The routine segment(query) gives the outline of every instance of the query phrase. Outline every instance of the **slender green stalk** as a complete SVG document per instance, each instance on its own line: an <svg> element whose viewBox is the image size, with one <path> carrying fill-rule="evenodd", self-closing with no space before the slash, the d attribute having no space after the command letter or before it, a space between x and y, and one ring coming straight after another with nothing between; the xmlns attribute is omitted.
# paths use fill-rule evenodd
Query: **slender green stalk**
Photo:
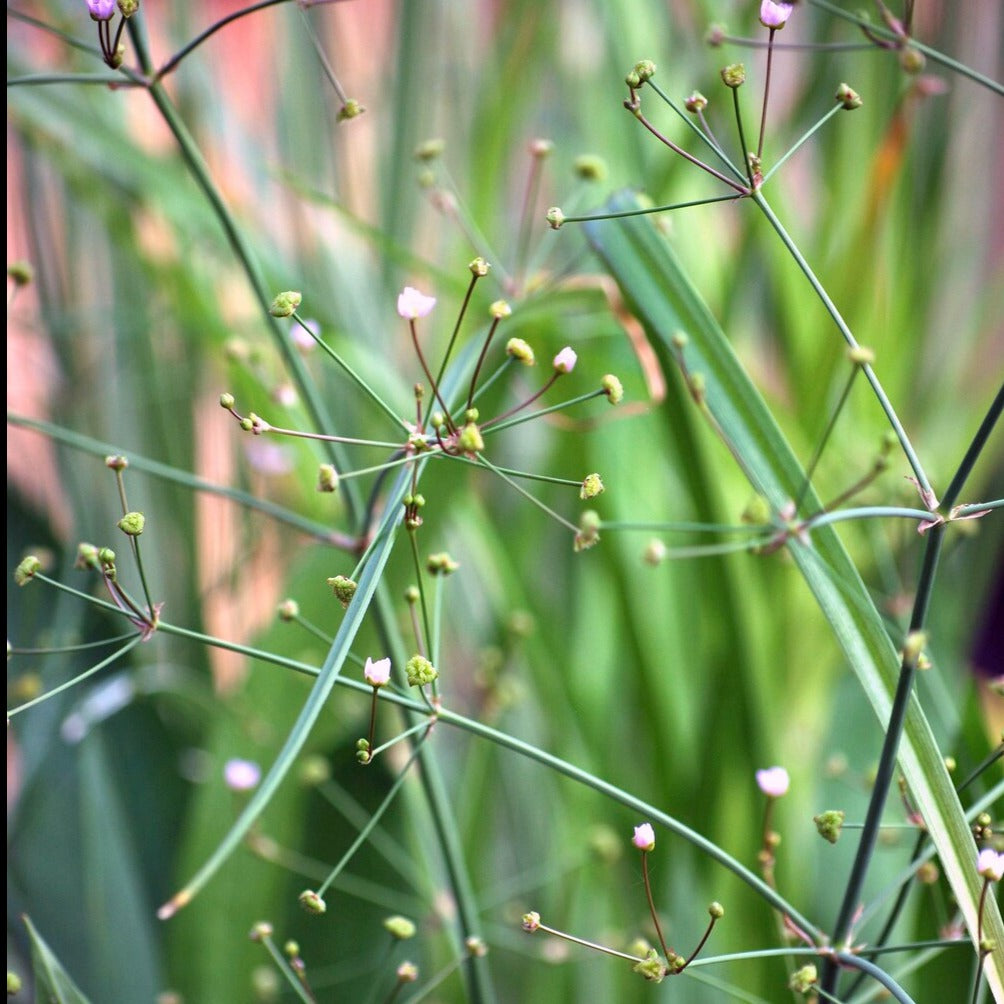
<svg viewBox="0 0 1004 1004"><path fill-rule="evenodd" d="M530 414L512 418L495 424L491 421L484 423L481 427L485 433L495 433L538 418L551 413L564 410L576 404L602 396L606 393L603 389L598 389L545 408L534 411Z"/></svg>
<svg viewBox="0 0 1004 1004"><path fill-rule="evenodd" d="M798 248L760 192L755 192L752 197L784 244L822 303L850 348L855 349L861 348L836 306ZM933 497L933 491L921 464L905 431L873 368L865 363L860 367L865 374L882 409L896 434L921 489L925 496Z"/></svg>
<svg viewBox="0 0 1004 1004"><path fill-rule="evenodd" d="M547 514L573 532L578 532L578 527L551 509L545 504L523 488L512 479L505 475L500 469L496 467L481 454L477 454L477 460L492 471L518 492Z"/></svg>
<svg viewBox="0 0 1004 1004"><path fill-rule="evenodd" d="M584 222L654 214L658 213L727 201L734 201L746 197L745 191L740 193L720 196L709 197L686 202L669 204L660 206L640 208L622 211L592 215L564 217L563 223Z"/></svg>
<svg viewBox="0 0 1004 1004"><path fill-rule="evenodd" d="M793 144L788 150L771 168L763 177L762 186L767 184L770 179L787 161L793 155L824 125L839 112L844 110L842 105L837 104L824 115Z"/></svg>
<svg viewBox="0 0 1004 1004"><path fill-rule="evenodd" d="M265 936L260 939L274 962L297 995L304 1004L316 1004L316 1000L303 985L294 972L285 957L279 950L270 937Z"/></svg>
<svg viewBox="0 0 1004 1004"><path fill-rule="evenodd" d="M757 188L756 182L744 133L744 129L739 100L739 87L731 87L732 97L741 154L746 170L746 176L748 180L751 192L755 192Z"/></svg>

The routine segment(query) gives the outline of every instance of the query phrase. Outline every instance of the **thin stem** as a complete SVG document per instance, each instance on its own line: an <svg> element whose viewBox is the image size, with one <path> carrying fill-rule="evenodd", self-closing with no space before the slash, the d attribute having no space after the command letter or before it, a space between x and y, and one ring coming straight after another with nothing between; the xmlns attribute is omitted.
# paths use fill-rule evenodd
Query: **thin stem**
<svg viewBox="0 0 1004 1004"><path fill-rule="evenodd" d="M642 850L642 859L643 881L650 913L664 957L669 965L671 954L666 942L655 905L652 892L648 866L648 852Z"/></svg>
<svg viewBox="0 0 1004 1004"><path fill-rule="evenodd" d="M770 27L769 32L764 90L759 135L756 155L758 160L762 159L762 154L765 135L772 66L776 28Z"/></svg>
<svg viewBox="0 0 1004 1004"><path fill-rule="evenodd" d="M478 461L491 470L518 492L554 519L575 533L579 532L578 527L551 509L545 504L504 474L501 469L496 467L480 453L476 455Z"/></svg>
<svg viewBox="0 0 1004 1004"><path fill-rule="evenodd" d="M824 115L797 140L789 149L771 168L764 176L760 186L765 185L770 179L783 165L798 150L824 125L833 117L840 112L845 110L841 104L837 104Z"/></svg>
<svg viewBox="0 0 1004 1004"><path fill-rule="evenodd" d="M308 1004L316 1004L315 998L297 977L285 958L275 945L271 938L267 936L260 939L276 965L283 974L287 981L293 988L300 1000Z"/></svg>
<svg viewBox="0 0 1004 1004"><path fill-rule="evenodd" d="M562 374L561 372L556 370L542 388L530 397L521 403L509 409L505 412L489 420L481 425L481 430L494 426L527 407L544 395Z"/></svg>
<svg viewBox="0 0 1004 1004"><path fill-rule="evenodd" d="M343 107L347 104L348 98L338 80L316 33L302 4L298 4L298 11L309 36L323 71Z"/></svg>
<svg viewBox="0 0 1004 1004"><path fill-rule="evenodd" d="M608 947L548 926L540 922L536 925L536 930L542 931L553 936L577 945L637 964L646 960Z"/></svg>
<svg viewBox="0 0 1004 1004"><path fill-rule="evenodd" d="M432 637L431 633L423 571L417 545L417 533L410 528L407 533L415 570L422 617L422 631L416 632L417 636L416 640L421 653L427 655L430 650L428 646Z"/></svg>
<svg viewBox="0 0 1004 1004"><path fill-rule="evenodd" d="M738 194L709 197L686 202L593 215L564 217L563 223L586 222L646 215L710 204L719 202L734 201L743 198L749 193L742 189Z"/></svg>
<svg viewBox="0 0 1004 1004"><path fill-rule="evenodd" d="M950 509L954 504L996 424L999 420L1004 409L1004 384L1003 382L946 491L942 504L946 509ZM997 507L996 503L991 507Z"/></svg>
<svg viewBox="0 0 1004 1004"><path fill-rule="evenodd" d="M525 279L529 242L534 213L532 208L536 205L542 175L543 163L546 153L542 154L531 151L531 163L520 216L520 228L517 242L514 266L513 287L514 294L518 295Z"/></svg>
<svg viewBox="0 0 1004 1004"><path fill-rule="evenodd" d="M448 423L453 424L448 408L442 398L438 384L434 381L419 343L416 321L409 317L409 327L414 347L422 369L429 383L430 388Z"/></svg>
<svg viewBox="0 0 1004 1004"><path fill-rule="evenodd" d="M855 350L861 348L837 308L792 239L760 192L755 192L752 197L784 244L822 303L850 348ZM910 441L872 367L866 363L860 367L865 374L879 403L898 439L922 491L933 496L933 490Z"/></svg>
<svg viewBox="0 0 1004 1004"><path fill-rule="evenodd" d="M478 377L492 340L500 321L500 317L494 317L484 340L480 353L478 357L469 388L466 407L469 411L472 406Z"/></svg>
<svg viewBox="0 0 1004 1004"><path fill-rule="evenodd" d="M438 371L435 385L439 386L442 382L446 368L475 287L480 276L477 271L474 271L467 288L445 352ZM468 408L472 407L468 396ZM472 394L473 392L473 381L472 383Z"/></svg>
<svg viewBox="0 0 1004 1004"><path fill-rule="evenodd" d="M46 655L69 654L107 646L133 637L133 631L124 634L88 643L74 644L63 646L40 648L28 648L12 646L9 651L10 656L27 655L33 656Z"/></svg>
<svg viewBox="0 0 1004 1004"><path fill-rule="evenodd" d="M755 193L757 185L746 142L739 100L739 87L731 87L735 115L740 147L740 151L746 171L746 176L749 182L750 191Z"/></svg>

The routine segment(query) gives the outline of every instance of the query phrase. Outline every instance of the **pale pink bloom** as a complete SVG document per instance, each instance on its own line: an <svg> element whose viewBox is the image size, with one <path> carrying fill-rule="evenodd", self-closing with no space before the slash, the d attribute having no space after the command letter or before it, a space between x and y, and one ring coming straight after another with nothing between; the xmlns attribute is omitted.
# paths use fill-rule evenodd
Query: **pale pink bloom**
<svg viewBox="0 0 1004 1004"><path fill-rule="evenodd" d="M426 296L413 287L406 286L398 297L397 304L397 311L402 318L412 320L427 316L436 304L436 297Z"/></svg>
<svg viewBox="0 0 1004 1004"><path fill-rule="evenodd" d="M317 344L315 338L320 336L321 328L319 322L313 319L307 319L301 324L297 319L292 319L290 334L295 345L301 352L306 353L315 349Z"/></svg>
<svg viewBox="0 0 1004 1004"><path fill-rule="evenodd" d="M224 781L232 791L247 791L256 787L261 777L261 770L258 764L252 761L236 758L227 761L224 767Z"/></svg>
<svg viewBox="0 0 1004 1004"><path fill-rule="evenodd" d="M655 846L655 836L652 824L644 823L634 827L632 842L637 849L644 851L652 851Z"/></svg>
<svg viewBox="0 0 1004 1004"><path fill-rule="evenodd" d="M375 687L380 687L384 686L388 683L390 678L391 662L390 658L384 658L374 662L371 658L367 658L363 673L365 680L371 685Z"/></svg>
<svg viewBox="0 0 1004 1004"><path fill-rule="evenodd" d="M771 798L778 798L782 796L788 791L790 780L786 769L779 766L769 768L756 771L756 782L762 792Z"/></svg>
<svg viewBox="0 0 1004 1004"><path fill-rule="evenodd" d="M272 396L275 402L285 407L291 407L295 405L299 399L296 391L292 384L288 383L281 383L273 389Z"/></svg>
<svg viewBox="0 0 1004 1004"><path fill-rule="evenodd" d="M115 0L86 0L86 5L92 19L96 21L105 21L112 18L116 10L116 5Z"/></svg>
<svg viewBox="0 0 1004 1004"><path fill-rule="evenodd" d="M577 355L571 347L566 346L553 358L553 365L556 370L561 373L570 373L575 367L577 360Z"/></svg>
<svg viewBox="0 0 1004 1004"><path fill-rule="evenodd" d="M991 848L985 848L979 852L977 866L978 874L992 882L1000 882L1004 874L1004 854L997 853Z"/></svg>
<svg viewBox="0 0 1004 1004"><path fill-rule="evenodd" d="M794 4L790 2L775 2L775 0L762 0L760 8L760 21L766 28L777 29L783 28L786 22L792 13Z"/></svg>

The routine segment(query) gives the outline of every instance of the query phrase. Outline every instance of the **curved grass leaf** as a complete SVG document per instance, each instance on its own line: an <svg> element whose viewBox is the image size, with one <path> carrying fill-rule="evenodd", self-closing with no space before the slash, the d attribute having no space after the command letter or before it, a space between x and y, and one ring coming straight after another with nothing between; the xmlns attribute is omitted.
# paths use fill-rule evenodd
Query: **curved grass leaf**
<svg viewBox="0 0 1004 1004"><path fill-rule="evenodd" d="M32 924L28 916L23 917L31 943L34 975L36 983L36 999L55 1002L53 1004L89 1004L88 998L79 990L74 982L65 971L57 958Z"/></svg>
<svg viewBox="0 0 1004 1004"><path fill-rule="evenodd" d="M587 237L652 339L666 366L675 358L672 339L678 332L687 335L684 357L688 372L703 377L706 404L754 489L765 497L775 511L797 494L803 476L800 465L763 400L737 358L719 324L688 279L670 247L646 216L586 223ZM790 551L883 727L888 720L899 671L899 658L856 568L832 527L814 530L810 546L791 541ZM973 837L925 715L914 693L908 711L898 760L915 804L936 847L944 871L975 940L982 880L976 873ZM1004 945L1004 929L998 904L987 896L983 919L984 936ZM1004 999L1004 964L998 951L986 959L986 972L997 999ZM617 196L607 208L616 212L637 207L633 197Z"/></svg>

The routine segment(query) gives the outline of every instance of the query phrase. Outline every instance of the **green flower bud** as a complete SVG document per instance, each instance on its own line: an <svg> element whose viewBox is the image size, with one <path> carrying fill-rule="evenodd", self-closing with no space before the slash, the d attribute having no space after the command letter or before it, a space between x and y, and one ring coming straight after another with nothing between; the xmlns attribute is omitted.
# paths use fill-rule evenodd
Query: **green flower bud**
<svg viewBox="0 0 1004 1004"><path fill-rule="evenodd" d="M297 602L292 599L286 599L278 605L277 612L280 620L287 622L295 620L299 615L299 607Z"/></svg>
<svg viewBox="0 0 1004 1004"><path fill-rule="evenodd" d="M534 351L527 342L520 338L510 338L506 345L505 353L524 365L529 366L535 365L535 358Z"/></svg>
<svg viewBox="0 0 1004 1004"><path fill-rule="evenodd" d="M273 301L269 311L272 316L277 317L289 317L297 310L302 301L302 294L297 291L286 291L278 294Z"/></svg>
<svg viewBox="0 0 1004 1004"><path fill-rule="evenodd" d="M331 766L325 757L315 754L306 757L301 764L299 770L299 779L302 784L308 787L312 787L322 784L331 778Z"/></svg>
<svg viewBox="0 0 1004 1004"><path fill-rule="evenodd" d="M661 983L667 974L667 970L655 949L650 949L645 959L634 966L632 971L644 977L646 981L657 983Z"/></svg>
<svg viewBox="0 0 1004 1004"><path fill-rule="evenodd" d="M138 10L140 5L139 0L117 0L117 6L123 17L127 19L134 15Z"/></svg>
<svg viewBox="0 0 1004 1004"><path fill-rule="evenodd" d="M22 560L17 567L14 574L14 578L17 585L22 587L34 578L35 574L41 570L42 566L40 559L34 555L29 555Z"/></svg>
<svg viewBox="0 0 1004 1004"><path fill-rule="evenodd" d="M862 346L856 346L849 349L847 353L848 359L856 366L872 365L875 360L875 354L872 349Z"/></svg>
<svg viewBox="0 0 1004 1004"><path fill-rule="evenodd" d="M635 64L632 72L638 79L640 84L645 82L653 77L656 71L656 65L651 59L644 59Z"/></svg>
<svg viewBox="0 0 1004 1004"><path fill-rule="evenodd" d="M347 608L352 599L355 594L357 587L357 583L349 578L342 575L338 575L327 579L327 584L332 587L334 595L344 608Z"/></svg>
<svg viewBox="0 0 1004 1004"><path fill-rule="evenodd" d="M694 114L707 108L708 100L704 95L695 90L692 94L685 99L684 103L686 110Z"/></svg>
<svg viewBox="0 0 1004 1004"><path fill-rule="evenodd" d="M740 516L742 522L752 525L758 526L767 524L770 520L770 506L766 499L760 495L754 495L749 501Z"/></svg>
<svg viewBox="0 0 1004 1004"><path fill-rule="evenodd" d="M713 901L708 908L709 915L714 919L717 920L721 919L724 915L724 907L718 901Z"/></svg>
<svg viewBox="0 0 1004 1004"><path fill-rule="evenodd" d="M623 398L624 392L622 383L614 374L605 374L601 380L601 386L611 405L616 405L620 403Z"/></svg>
<svg viewBox="0 0 1004 1004"><path fill-rule="evenodd" d="M299 943L293 940L289 940L283 945L283 953L292 959L300 955L300 948Z"/></svg>
<svg viewBox="0 0 1004 1004"><path fill-rule="evenodd" d="M445 576L454 573L460 567L458 562L454 561L447 552L437 552L439 553L430 554L427 559L427 568L430 573L434 575L441 574Z"/></svg>
<svg viewBox="0 0 1004 1004"><path fill-rule="evenodd" d="M602 493L606 489L598 473L593 473L586 476L580 488L579 498L583 500L588 500L593 498Z"/></svg>
<svg viewBox="0 0 1004 1004"><path fill-rule="evenodd" d="M404 592L404 600L411 605L418 603L421 597L421 594L417 586L411 585L406 588Z"/></svg>
<svg viewBox="0 0 1004 1004"><path fill-rule="evenodd" d="M476 958L483 958L487 953L488 949L483 939L476 936L470 936L465 938L464 945L469 955Z"/></svg>
<svg viewBox="0 0 1004 1004"><path fill-rule="evenodd" d="M419 974L419 969L415 964L409 961L404 961L398 967L396 973L399 984L411 983L417 981Z"/></svg>
<svg viewBox="0 0 1004 1004"><path fill-rule="evenodd" d="M399 940L406 940L415 936L416 930L416 924L408 918L398 915L388 917L383 920L383 927L395 938Z"/></svg>
<svg viewBox="0 0 1004 1004"><path fill-rule="evenodd" d="M531 911L522 916L522 928L529 933L534 933L540 927L540 917L539 913L535 911Z"/></svg>
<svg viewBox="0 0 1004 1004"><path fill-rule="evenodd" d="M219 399L220 406L226 410L231 410L235 404L235 399L232 393L222 393Z"/></svg>
<svg viewBox="0 0 1004 1004"><path fill-rule="evenodd" d="M22 988L22 982L18 974L8 970L7 973L7 993L9 997L19 992Z"/></svg>
<svg viewBox="0 0 1004 1004"><path fill-rule="evenodd" d="M17 287L22 287L30 284L33 280L34 274L33 267L26 261L16 261L8 264L7 269L7 274Z"/></svg>
<svg viewBox="0 0 1004 1004"><path fill-rule="evenodd" d="M573 549L576 553L593 547L600 539L599 535L600 517L594 510L585 510L580 517L579 530L574 537Z"/></svg>
<svg viewBox="0 0 1004 1004"><path fill-rule="evenodd" d="M845 83L841 83L835 95L835 99L840 102L845 110L854 110L861 107L863 102L859 94Z"/></svg>
<svg viewBox="0 0 1004 1004"><path fill-rule="evenodd" d="M326 912L326 906L325 902L321 896L313 890L307 889L300 893L298 899L300 904L304 910L310 913L318 915L322 914Z"/></svg>
<svg viewBox="0 0 1004 1004"><path fill-rule="evenodd" d="M746 75L744 64L740 63L735 63L724 67L721 71L721 77L726 86L730 88L735 89L741 86L745 83Z"/></svg>
<svg viewBox="0 0 1004 1004"><path fill-rule="evenodd" d="M907 45L900 50L899 59L901 67L905 73L912 75L916 75L922 72L926 64L926 57L919 49L911 45Z"/></svg>
<svg viewBox="0 0 1004 1004"><path fill-rule="evenodd" d="M265 921L254 924L249 934L250 940L258 942L264 941L265 939L270 938L273 932L273 925Z"/></svg>
<svg viewBox="0 0 1004 1004"><path fill-rule="evenodd" d="M333 493L338 490L340 478L333 464L321 464L319 467L317 491L327 493Z"/></svg>
<svg viewBox="0 0 1004 1004"><path fill-rule="evenodd" d="M118 521L117 526L127 535L134 537L141 535L144 529L145 523L145 517L143 513L134 511L126 514Z"/></svg>
<svg viewBox="0 0 1004 1004"><path fill-rule="evenodd" d="M940 874L938 866L932 861L927 861L918 866L915 874L918 881L923 884L933 885L939 880Z"/></svg>
<svg viewBox="0 0 1004 1004"><path fill-rule="evenodd" d="M530 142L529 151L532 156L539 158L543 158L549 156L553 150L554 145L552 141L538 138Z"/></svg>
<svg viewBox="0 0 1004 1004"><path fill-rule="evenodd" d="M432 138L421 143L415 148L413 156L418 162L428 162L436 159L441 156L445 148L445 141L440 138Z"/></svg>
<svg viewBox="0 0 1004 1004"><path fill-rule="evenodd" d="M812 989L818 980L818 973L815 965L810 964L802 967L793 973L788 983L788 988L797 993L808 994Z"/></svg>
<svg viewBox="0 0 1004 1004"><path fill-rule="evenodd" d="M576 176L585 181L602 181L606 179L608 171L606 162L600 157L595 155L585 154L576 158L573 165Z"/></svg>
<svg viewBox="0 0 1004 1004"><path fill-rule="evenodd" d="M489 312L493 318L500 320L511 316L512 310L509 304L504 300L497 300L492 303L489 308Z"/></svg>
<svg viewBox="0 0 1004 1004"><path fill-rule="evenodd" d="M551 229L558 230L565 221L565 217L560 207L550 207L546 214L546 220Z"/></svg>
<svg viewBox="0 0 1004 1004"><path fill-rule="evenodd" d="M667 549L664 543L656 537L649 541L644 550L642 556L643 560L648 564L653 566L657 566L665 560L667 553Z"/></svg>
<svg viewBox="0 0 1004 1004"><path fill-rule="evenodd" d="M438 672L429 660L416 653L406 664L405 668L407 681L410 686L422 686L434 682L438 677Z"/></svg>
<svg viewBox="0 0 1004 1004"><path fill-rule="evenodd" d="M99 549L97 556L100 565L104 568L114 571L116 556L115 552L111 548L104 547Z"/></svg>
<svg viewBox="0 0 1004 1004"><path fill-rule="evenodd" d="M474 259L469 263L468 267L473 276L482 277L487 275L491 265L484 258L479 256Z"/></svg>
<svg viewBox="0 0 1004 1004"><path fill-rule="evenodd" d="M610 826L603 824L598 824L592 827L588 835L588 843L589 849L603 864L610 865L619 860L622 855L623 842L619 834ZM644 954L644 950L633 954Z"/></svg>
<svg viewBox="0 0 1004 1004"><path fill-rule="evenodd" d="M484 441L476 422L468 422L460 431L457 441L457 446L463 453L473 454L484 451Z"/></svg>
<svg viewBox="0 0 1004 1004"><path fill-rule="evenodd" d="M842 810L828 810L813 817L819 835L832 844L836 843L840 836L846 813Z"/></svg>
<svg viewBox="0 0 1004 1004"><path fill-rule="evenodd" d="M108 455L104 459L105 466L112 470L119 471L126 469L129 464L128 460L125 456L119 455Z"/></svg>
<svg viewBox="0 0 1004 1004"><path fill-rule="evenodd" d="M351 98L346 100L339 110L336 120L340 122L349 120L357 117L364 113L366 109L356 100Z"/></svg>

